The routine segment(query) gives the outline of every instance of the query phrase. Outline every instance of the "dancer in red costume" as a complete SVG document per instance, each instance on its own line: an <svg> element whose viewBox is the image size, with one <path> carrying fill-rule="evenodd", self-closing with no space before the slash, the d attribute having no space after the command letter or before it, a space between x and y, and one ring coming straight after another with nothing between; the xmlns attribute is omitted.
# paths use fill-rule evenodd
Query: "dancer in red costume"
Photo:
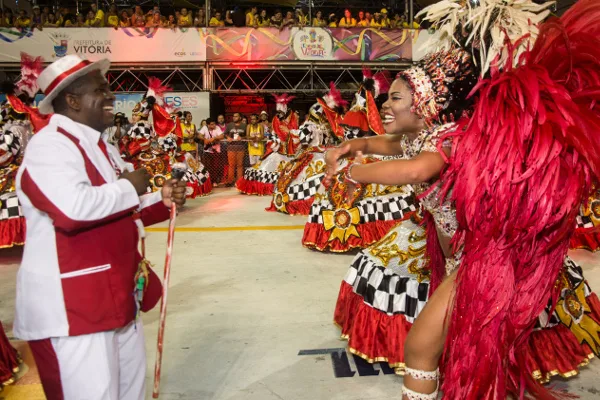
<svg viewBox="0 0 600 400"><path fill-rule="evenodd" d="M508 381L508 389L515 383L527 382L529 389L539 397L545 394L536 387L535 380L543 382L555 374L570 376L576 374L578 367L586 364L591 356L599 353L600 337L600 305L583 278L581 269L565 256L566 246L562 255L552 254L557 271L552 278L554 293L547 292L543 295L535 314L530 314L529 327L533 332L519 345L518 358L523 364L517 381ZM404 359L406 365L402 369L406 372L404 396L409 399L433 399L437 397L438 375L436 368L443 346L445 312L452 289L457 267L461 272L462 249L467 258L468 247L455 247L454 255L449 251L444 271L443 256L438 249L437 240L428 240L427 252L436 268L432 271L430 288L435 290L444 274L449 275L429 300L426 307L420 311L421 300L420 291L416 291L411 302L420 312L405 344ZM434 215L427 224L428 234L435 233L434 227L440 234L440 242L446 248L456 229L456 217L452 203L443 201L438 197L439 185L421 184L422 180L428 180L438 174L444 164L444 157L451 143L443 138L443 132L462 132L452 124L446 124L432 130L420 140L421 155L410 161L393 161L367 166L356 165L346 170L347 180L356 182L407 183L418 183L417 187L422 196L422 205ZM390 328L407 312L394 315L397 306L406 305L407 311L409 301L407 288L403 298L396 296L394 292L384 296L391 287L413 287L403 276L394 284L393 279L394 271L380 270L368 258L358 265L360 271L354 273L356 294L365 296L364 302L370 304L372 308L383 312L377 316L375 310L355 319L354 326L363 327L363 335L357 343L379 356L397 354L392 347L377 347L372 345L380 344L401 347L403 343L402 332ZM449 89L465 78L464 73L450 73L453 65L459 67L462 62L453 62L445 56L433 55L429 62L400 74L403 81L409 83L412 90L412 111L429 123L451 103L446 100L460 101L461 92ZM456 366L461 369L465 354L472 352L472 357L469 361L485 363L477 367L477 372L482 380L502 379L502 368L489 370L487 363L491 357L479 353L479 341L457 353ZM476 320L470 305L481 297L495 299L499 292L492 290L484 293L471 294L461 310L461 321L465 319L467 314L477 323L470 330L461 332L461 336L448 337L451 350L458 339L469 341L485 325L485 320ZM473 375L473 369L461 380L449 380L447 376L445 382L461 387L462 393L457 396L443 392L450 398L484 398L490 394L486 392L493 385L468 386L469 377ZM396 237L374 248L373 256L393 256L392 249L399 255L403 249L396 242ZM481 167L474 174L472 169L461 170L462 176L471 179L472 188L481 185L479 178L482 174ZM468 161L477 163L480 159L472 156L480 153L471 148L462 154L462 162ZM352 311L339 306L344 297L341 292L335 319L347 312L352 316ZM534 264L540 260L521 256L512 262ZM512 215L521 217L523 209L511 203ZM510 310L513 303L491 307L486 310ZM479 222L490 215L482 211L481 215L471 215L472 220ZM489 266L487 271L496 268L510 257L495 259L496 264ZM483 340L503 340L494 333L487 332ZM494 233L487 231L486 239L477 241L486 247ZM475 142L482 146L491 142L491 138L480 139ZM537 5L524 4L539 11L544 9ZM464 290L468 292L470 287L477 287L474 280ZM502 222L504 217L497 215L493 221ZM534 214L532 219L543 219L544 215ZM459 139L455 154L460 153L461 143ZM503 393L493 398L506 398L506 388ZM495 151L502 146L504 138L499 140ZM494 282L504 283L504 278L496 277ZM486 114L480 114L478 122L483 122ZM399 116L391 114L390 124ZM488 281L488 291L495 284ZM500 389L505 382L492 388ZM487 164L487 170L497 172ZM561 220L563 227L571 225ZM476 279L482 279L480 269ZM475 225L470 229L475 230L480 226ZM597 66L590 64L593 71ZM458 242L462 236L453 239ZM437 148L444 149L439 154ZM513 110L519 108L512 104ZM524 78L521 82L530 82ZM357 151L351 148L346 151Z"/></svg>
<svg viewBox="0 0 600 400"><path fill-rule="evenodd" d="M315 196L304 231L302 242L305 247L320 251L346 252L356 248L365 248L381 239L387 232L401 221L409 219L418 210L413 189L407 185L382 185L374 184L366 185L356 192L349 194L342 174L338 174L327 184L322 184ZM369 70L363 70L364 79L348 112L335 123L343 133L344 140L358 139L361 143L369 136L378 136L378 140L389 141L400 141L402 135L397 132L385 132L375 100L389 88L389 73L385 71L374 74ZM365 163L374 163L390 157L373 154L365 159ZM325 158L330 158L337 151L328 151ZM395 153L392 158L402 156Z"/></svg>
<svg viewBox="0 0 600 400"><path fill-rule="evenodd" d="M280 96L275 96L277 114L274 118L272 123L273 139L267 143L267 149L260 163L252 167L246 169L243 177L236 182L237 189L242 193L252 195L269 195L273 194L275 184L284 165L293 158L300 147L300 140L298 134L298 118L293 109L289 107L289 104L295 97L284 94Z"/></svg>

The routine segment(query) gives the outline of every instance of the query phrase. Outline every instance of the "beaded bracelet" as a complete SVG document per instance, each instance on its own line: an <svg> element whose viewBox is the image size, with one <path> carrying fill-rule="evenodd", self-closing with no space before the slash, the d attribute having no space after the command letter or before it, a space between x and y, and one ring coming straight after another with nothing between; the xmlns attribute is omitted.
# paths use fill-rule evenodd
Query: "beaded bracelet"
<svg viewBox="0 0 600 400"><path fill-rule="evenodd" d="M360 164L358 163L351 163L344 168L344 176L345 180L353 184L354 185L360 185L361 183L353 179L351 175L351 170L354 166Z"/></svg>

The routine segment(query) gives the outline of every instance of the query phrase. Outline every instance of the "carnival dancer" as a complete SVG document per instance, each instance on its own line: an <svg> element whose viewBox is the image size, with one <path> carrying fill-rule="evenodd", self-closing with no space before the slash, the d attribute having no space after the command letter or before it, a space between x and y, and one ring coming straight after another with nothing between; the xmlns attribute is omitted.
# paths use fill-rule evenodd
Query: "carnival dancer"
<svg viewBox="0 0 600 400"><path fill-rule="evenodd" d="M443 139L444 132L457 132L460 138L464 137L462 125L457 128L455 124L444 124L437 116L449 103L448 96L456 101L464 91L450 89L464 80L465 72L444 70L444 65L462 69L466 64L450 59L437 53L418 67L400 74L401 79L395 82L401 97L412 97L411 113L430 123L437 121L437 125L423 132L429 132L414 143L418 146L410 150L414 155L416 149L420 149L420 155L409 161L392 161L366 166L357 165L346 169L347 178L355 183L375 180L382 183L399 182L416 184L418 191L423 195L422 204L433 215L427 226L430 239L436 228L440 236L440 242L446 253L445 272L442 255L435 237L427 242L427 250L434 266L429 287L420 287L422 295L417 306L418 317L408 336L404 348L404 359L397 358L398 366L406 372L404 393L404 399L433 399L437 397L438 379L437 365L444 346L444 322L446 318L446 310L455 280L455 269L459 267L459 274L470 254L467 246L455 246L453 253L448 245L457 227L456 215L461 216L460 210L454 211L452 203L440 200L438 196L439 185L422 184L438 176L443 167L450 142ZM496 362L499 353L496 348L490 355L479 353L480 348L489 348L489 342L503 341L502 333L490 333L473 347L456 354L456 363L453 367L461 370L463 362L476 364L480 360L484 360L487 366L477 366L483 369L474 373L473 369L464 377L450 381L448 374L445 381L456 393L443 392L450 398L505 398L507 390L517 396L526 388L539 399L547 395L533 380L545 381L555 374L573 376L579 367L587 363L591 355L598 354L600 342L598 335L600 331L600 304L586 283L580 268L570 260L565 258L567 247L565 242L562 254L552 254L557 273L550 279L551 283L541 296L536 313L532 313L531 302L518 311L529 313L529 318L518 325L520 330L527 324L529 333L520 343L516 358L510 361L517 364L521 371L509 370L509 378L502 374L501 369L490 369L487 365L490 361ZM386 353L401 357L395 350L406 336L406 332L400 337L395 333L393 339L395 348L377 347L381 341L371 339L373 335L385 336L380 328L392 325L393 317L385 322L385 313L394 314L385 304L395 304L396 297L388 293L386 288L391 287L387 270L377 267L373 268L373 262L368 259L356 264L355 270L350 272L341 290L335 319L341 318L351 328L350 338L359 331L359 324L367 335L354 341L363 346L361 339L367 343L368 351L379 350L379 356ZM504 305L473 309L472 304L480 297L491 296L496 300L498 292L490 289L495 285L489 282L488 287L476 295L470 294L466 303L454 312L462 315L461 319L481 321L476 314L505 309L510 310L514 303ZM536 14L529 11L541 12L545 9L531 3L519 3L511 13L511 21L532 21L543 18L545 13ZM515 32L507 27L502 8L506 4L483 4L487 9L481 13L483 19L487 13L496 16L497 20L492 19L492 31ZM480 160L481 149L471 148L460 154L464 142L459 141L453 152L461 155L461 166ZM473 167L460 171L465 181L472 180L471 187L479 187L484 168L473 174ZM493 265L479 267L476 279L482 279L481 271L489 271L501 267L506 260L513 260L509 255L494 258ZM373 255L381 254L386 255L386 249L403 250L398 246L386 247L395 242L390 236L388 241L383 240L378 252L375 246ZM515 264L539 265L540 259L529 258L522 252L520 257L514 258ZM472 334L480 337L479 332L488 325L477 322L462 341L471 342ZM360 308L363 298L376 309L384 312L376 316L374 311L353 311L353 307ZM522 103L518 98L506 106L512 110L520 110L517 104L533 104L539 100L529 99ZM517 211L513 214L517 220L524 217L520 212L526 208L525 203L520 206L509 204L505 198L506 205ZM487 114L477 114L478 108L471 124L491 122ZM572 232L574 224L562 215L558 226ZM484 147L493 140L489 137L482 139L480 129L477 140L469 143L478 143ZM492 134L497 141L496 150L507 140L497 131ZM490 215L478 209L480 213L475 217L467 211L473 220L479 222ZM583 16L584 12L580 11L563 23L567 26ZM495 104L486 110L491 110L498 104L489 91L481 95ZM422 300L427 298L427 293L439 286L424 309ZM516 42L527 48L527 40L537 36L529 31L523 42ZM523 160L523 169L534 168L539 159L535 156L531 167ZM552 33L563 39L565 32L560 29ZM533 226L543 214L535 214L534 220L528 220ZM459 336L449 336L448 343L456 343ZM512 60L508 59L507 75L511 72ZM457 245L465 243L461 239L468 236L457 236ZM536 247L527 246L526 252L536 252ZM477 375L476 384L469 384L473 375ZM472 232L478 230L479 225L470 224ZM488 165L484 166L490 172L499 170ZM565 58L567 49L563 47L560 56ZM498 233L504 232L494 224L493 230ZM514 126L529 128L527 124L522 125L517 121ZM440 285L441 277L445 274L450 275ZM557 28L557 24L551 24L547 32ZM465 359L465 353L473 352L473 357ZM494 151L491 160L497 160L498 152ZM493 202L488 210L492 210L499 203ZM455 200L457 180L453 180ZM476 205L485 204L486 200L477 200ZM454 26L449 32L462 32ZM525 84L529 80L522 78L515 78ZM499 222L497 214L489 221ZM509 211L501 211L505 217L511 215ZM504 278L497 277L494 281L500 283ZM502 249L512 249L512 246L503 245ZM554 42L547 46L561 47ZM514 149L522 155L528 152ZM365 314L371 316L371 321L367 321ZM600 9L596 8L596 18L600 13ZM524 23L524 30L532 29ZM588 4L587 12L594 11ZM491 45L487 54L493 54ZM439 146L444 153L436 152ZM486 36L477 32L476 37ZM469 287L476 287L472 280ZM552 299L558 299L558 307ZM458 187L465 188L462 181ZM462 49L453 49L450 54ZM530 232L526 227L521 232ZM486 244L495 241L486 239ZM516 188L506 194L515 193ZM495 237L487 232L488 238ZM554 285L554 292L548 288ZM480 65L487 66L485 60ZM446 182L445 191L450 186ZM500 118L493 120L502 123ZM547 215L556 215L552 211ZM449 351L455 351L453 345ZM509 99L502 99L502 104ZM508 112L501 115L512 115ZM482 255L487 254L489 247ZM586 104L582 109L588 109ZM541 161L545 166L547 161ZM536 271L530 271L533 276ZM394 333L394 327L389 330ZM454 11L459 7L453 6ZM405 281L402 286L409 284ZM499 385L493 383L501 381Z"/></svg>
<svg viewBox="0 0 600 400"><path fill-rule="evenodd" d="M315 196L321 184L321 180L325 173L324 153L328 147L340 143L343 138L343 131L339 124L344 107L348 104L332 82L328 93L317 101L309 110L307 121L301 125L298 133L300 142L304 150L297 156L285 164L280 173L274 189L273 199L267 211L277 211L292 215L308 215Z"/></svg>
<svg viewBox="0 0 600 400"><path fill-rule="evenodd" d="M344 181L336 178L327 185L319 186L308 216L308 221L305 226L302 242L305 247L321 251L344 252L357 248L364 248L378 241L394 226L413 215L417 209L417 203L411 186L381 185L375 184L367 185L349 198ZM336 132L342 131L345 139L359 138L365 136L381 135L379 141L399 141L401 136L393 137L385 133L379 113L375 105L375 99L389 88L388 73L384 71L374 74L365 69L364 80L356 94L353 104L348 112L343 117L329 118L330 122L335 119ZM369 156L364 162L375 163L389 156Z"/></svg>
<svg viewBox="0 0 600 400"><path fill-rule="evenodd" d="M571 239L570 244L570 249L583 249L594 252L600 250L600 190L597 184L595 185L588 199L581 207L580 213L577 219L576 229Z"/></svg>
<svg viewBox="0 0 600 400"><path fill-rule="evenodd" d="M299 148L299 140L297 132L298 128L298 118L296 114L289 104L295 97L284 94L279 96L275 95L277 115L273 118L272 127L272 138L267 144L267 149L260 163L244 170L244 176L236 182L237 189L242 193L252 195L271 195L274 189L274 185L284 164L294 156Z"/></svg>
<svg viewBox="0 0 600 400"><path fill-rule="evenodd" d="M38 82L45 95L39 111L52 115L48 125L30 141L17 177L17 191L29 227L22 262L17 275L14 334L27 341L33 354L47 399L80 399L83 392L87 399L144 399L145 374L146 368L143 328L137 312L150 310L160 298L160 281L137 251L142 226L167 220L172 202L180 206L185 202L185 183L168 180L159 192L145 195L150 175L143 168L130 172L130 166L122 161L117 150L101 139L101 132L112 124L114 97L104 76L110 66L107 59L92 63L69 54L54 62L41 73ZM136 280L143 288L136 292Z"/></svg>
<svg viewBox="0 0 600 400"><path fill-rule="evenodd" d="M33 134L45 126L48 120L46 116L41 115L36 108L31 105L38 90L36 80L43 67L43 61L41 57L33 58L25 53L21 53L21 79L15 84L8 82L4 84L3 91L6 95L6 101L2 104L0 126L0 249L24 244L26 227L24 217L15 190L15 181L17 170L23 157L24 150Z"/></svg>

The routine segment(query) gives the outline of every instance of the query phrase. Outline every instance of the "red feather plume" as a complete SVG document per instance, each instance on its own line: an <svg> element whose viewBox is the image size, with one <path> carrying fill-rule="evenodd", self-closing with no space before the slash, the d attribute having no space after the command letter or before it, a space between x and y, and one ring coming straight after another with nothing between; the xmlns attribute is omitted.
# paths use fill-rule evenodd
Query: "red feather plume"
<svg viewBox="0 0 600 400"><path fill-rule="evenodd" d="M163 103L164 94L172 89L167 85L162 85L161 79L154 77L149 77L148 86L148 90L146 95L147 97L151 96L155 98L159 104Z"/></svg>
<svg viewBox="0 0 600 400"><path fill-rule="evenodd" d="M35 58L24 52L21 52L21 77L16 86L17 92L25 92L29 97L33 98L39 89L37 83L37 79L43 69L43 58L39 56Z"/></svg>
<svg viewBox="0 0 600 400"><path fill-rule="evenodd" d="M580 0L559 19L555 17L540 26L540 34L533 48L522 57L520 66L513 69L510 59L502 73L496 70L475 89L479 98L470 121L461 121L457 130L449 135L454 141L450 164L442 177L444 193L450 193L460 222L454 245L464 248L444 355L442 392L448 399L504 399L509 394L523 399L525 391L537 399L551 399L560 394L549 392L534 381L522 357L537 318L551 298L556 303L555 283L567 252L579 207L589 193L592 175L600 178L600 107L600 3L596 0Z"/></svg>

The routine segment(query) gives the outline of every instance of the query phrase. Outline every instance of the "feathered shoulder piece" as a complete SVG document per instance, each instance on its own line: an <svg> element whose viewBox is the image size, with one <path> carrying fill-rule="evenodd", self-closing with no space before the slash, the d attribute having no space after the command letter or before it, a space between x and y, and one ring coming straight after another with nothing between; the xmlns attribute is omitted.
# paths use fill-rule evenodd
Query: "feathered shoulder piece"
<svg viewBox="0 0 600 400"><path fill-rule="evenodd" d="M295 96L292 96L286 93L285 93L281 95L273 95L274 99L275 97L276 104L284 105L287 106L294 98L295 100Z"/></svg>
<svg viewBox="0 0 600 400"><path fill-rule="evenodd" d="M389 89L391 80L389 71L385 70L380 71L374 74L370 68L363 68L363 78L362 87L372 92L374 98L376 99L380 95L387 92Z"/></svg>
<svg viewBox="0 0 600 400"><path fill-rule="evenodd" d="M146 94L146 98L154 98L157 103L162 106L164 102L164 94L172 89L168 85L162 85L161 80L155 77L150 77L148 84L148 90Z"/></svg>
<svg viewBox="0 0 600 400"><path fill-rule="evenodd" d="M417 15L430 22L432 27L440 33L424 44L428 53L436 51L442 48L448 49L453 45L460 45L472 53L481 72L481 76L485 76L491 67L504 66L509 55L509 51L506 45L507 40L515 47L512 53L514 65L523 52L532 47L538 35L538 25L547 18L550 13L549 9L555 2L549 1L542 4L538 4L531 0L443 0L425 8Z"/></svg>
<svg viewBox="0 0 600 400"><path fill-rule="evenodd" d="M35 58L23 52L21 54L21 79L16 83L15 90L15 95L26 94L30 98L34 98L39 89L37 83L37 79L43 69L43 60L41 56L35 57Z"/></svg>
<svg viewBox="0 0 600 400"><path fill-rule="evenodd" d="M340 91L336 88L334 82L330 82L330 89L324 97L323 95L323 99L325 103L329 108L338 112L348 105L348 101L344 100L342 96Z"/></svg>

